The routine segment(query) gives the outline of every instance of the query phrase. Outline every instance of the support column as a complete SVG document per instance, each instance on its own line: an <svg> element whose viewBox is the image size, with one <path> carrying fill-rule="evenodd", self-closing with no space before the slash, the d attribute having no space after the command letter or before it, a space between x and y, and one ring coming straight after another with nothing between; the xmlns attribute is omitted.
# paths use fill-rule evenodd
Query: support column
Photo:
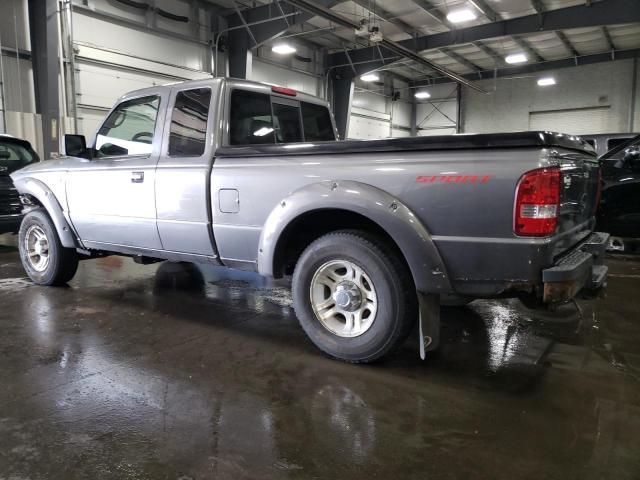
<svg viewBox="0 0 640 480"><path fill-rule="evenodd" d="M239 29L229 32L228 41L228 66L229 70L228 75L235 78L246 79L250 78L252 66L252 40L244 29Z"/></svg>
<svg viewBox="0 0 640 480"><path fill-rule="evenodd" d="M43 148L43 159L50 158L52 153L59 151L59 133L60 109L58 80L60 75L58 54L59 50L57 0L28 0L29 24L32 53L32 64L34 77L36 112L42 116Z"/></svg>
<svg viewBox="0 0 640 480"><path fill-rule="evenodd" d="M351 72L343 69L337 71L333 79L333 85L332 106L340 139L345 139L348 132L350 115L354 89L354 78Z"/></svg>

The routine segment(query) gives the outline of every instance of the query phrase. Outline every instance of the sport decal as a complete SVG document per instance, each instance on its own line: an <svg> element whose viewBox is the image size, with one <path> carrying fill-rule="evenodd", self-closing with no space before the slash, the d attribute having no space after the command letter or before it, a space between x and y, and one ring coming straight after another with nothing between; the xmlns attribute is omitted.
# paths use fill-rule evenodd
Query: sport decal
<svg viewBox="0 0 640 480"><path fill-rule="evenodd" d="M436 183L453 183L460 184L458 183L471 184L485 184L495 177L493 175L428 175L424 176L416 176L416 182L433 184Z"/></svg>

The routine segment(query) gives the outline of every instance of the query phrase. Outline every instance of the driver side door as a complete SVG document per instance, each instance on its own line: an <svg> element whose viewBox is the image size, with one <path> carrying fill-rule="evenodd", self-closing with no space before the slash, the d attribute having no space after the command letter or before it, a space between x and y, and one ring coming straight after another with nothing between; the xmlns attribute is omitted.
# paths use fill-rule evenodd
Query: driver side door
<svg viewBox="0 0 640 480"><path fill-rule="evenodd" d="M164 111L168 98L167 89L149 89L132 97L127 97L112 110L97 133L95 142L96 156L81 167L76 167L69 172L67 183L67 196L70 218L83 243L89 248L120 250L120 246L161 251L162 247L156 224L155 190L156 186L156 168L159 157L164 121Z"/></svg>

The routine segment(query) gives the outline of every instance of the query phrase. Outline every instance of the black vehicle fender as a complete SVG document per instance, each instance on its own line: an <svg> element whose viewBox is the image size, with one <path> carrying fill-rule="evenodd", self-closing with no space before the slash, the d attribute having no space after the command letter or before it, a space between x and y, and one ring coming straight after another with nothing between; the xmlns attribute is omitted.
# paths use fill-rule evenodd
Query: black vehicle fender
<svg viewBox="0 0 640 480"><path fill-rule="evenodd" d="M280 238L290 224L303 215L317 210L335 209L353 212L365 217L379 226L395 242L405 259L411 271L417 291L425 293L451 293L452 289L446 267L429 232L415 214L397 198L382 190L367 184L351 181L336 180L320 182L308 185L292 193L285 198L272 210L265 223L260 237L258 253L258 271L265 276L274 276L276 252Z"/></svg>

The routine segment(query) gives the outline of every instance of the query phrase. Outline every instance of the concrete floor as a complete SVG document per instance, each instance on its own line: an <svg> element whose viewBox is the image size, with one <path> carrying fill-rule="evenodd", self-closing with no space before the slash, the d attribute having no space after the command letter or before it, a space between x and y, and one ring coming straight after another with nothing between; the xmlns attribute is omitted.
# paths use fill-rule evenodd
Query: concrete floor
<svg viewBox="0 0 640 480"><path fill-rule="evenodd" d="M597 300L581 300L582 320L572 305L555 315L532 314L514 301L479 301L466 308L444 308L444 345L426 363L418 360L416 334L393 359L371 366L352 366L327 359L306 340L295 319L286 287L265 288L257 277L239 274L226 276L213 269L204 271L167 263L143 267L119 256L84 262L68 288L36 288L24 277L15 248L0 246L0 479L264 479L268 478L565 479L640 479L640 263L626 258L610 259L611 274L608 291Z"/></svg>

